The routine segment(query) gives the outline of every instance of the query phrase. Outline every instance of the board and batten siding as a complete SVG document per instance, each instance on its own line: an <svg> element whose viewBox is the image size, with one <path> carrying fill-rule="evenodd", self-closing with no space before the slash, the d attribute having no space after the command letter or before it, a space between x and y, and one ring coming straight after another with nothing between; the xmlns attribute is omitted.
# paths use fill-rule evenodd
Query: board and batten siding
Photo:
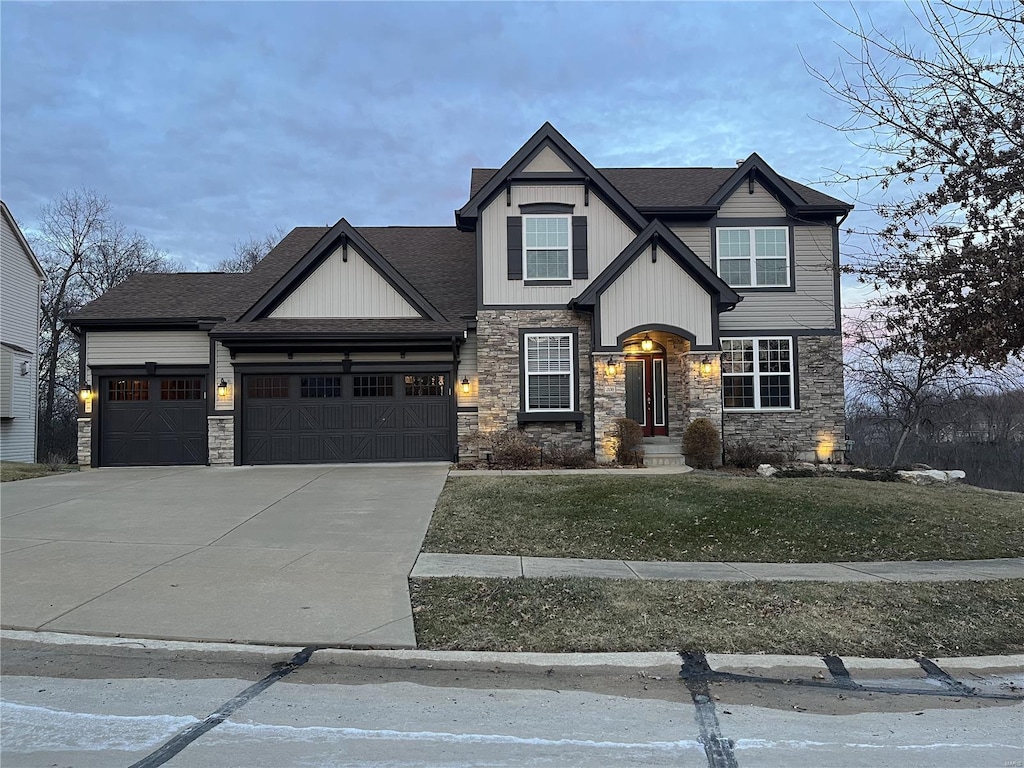
<svg viewBox="0 0 1024 768"><path fill-rule="evenodd" d="M208 365L210 360L209 337L205 331L89 331L86 336L86 366L137 366L153 361L159 365Z"/></svg>
<svg viewBox="0 0 1024 768"><path fill-rule="evenodd" d="M835 303L835 268L832 247L832 226L797 226L794 230L795 291L740 291L744 299L734 310L720 314L720 331L723 336L734 330L746 331L764 329L832 329L836 328Z"/></svg>
<svg viewBox="0 0 1024 768"><path fill-rule="evenodd" d="M358 249L349 243L347 248L348 260L343 262L341 247L337 249L280 303L270 314L271 318L414 318L421 316L389 282L367 262Z"/></svg>
<svg viewBox="0 0 1024 768"><path fill-rule="evenodd" d="M721 206L718 213L719 218L783 217L787 215L785 207L769 192L759 183L755 181L752 195L749 191L748 184L743 182L736 190Z"/></svg>
<svg viewBox="0 0 1024 768"><path fill-rule="evenodd" d="M589 195L589 206L584 206L584 185L513 185L512 190L512 205L507 207L505 194L497 195L482 212L480 219L483 266L483 305L566 304L581 293L636 236L629 226L593 192ZM587 216L588 280L574 279L566 286L525 286L523 280L509 280L507 266L507 217L520 215L519 204L546 203L574 204L573 216Z"/></svg>
<svg viewBox="0 0 1024 768"><path fill-rule="evenodd" d="M631 329L646 325L671 325L693 333L699 346L713 344L712 303L710 295L672 259L664 255L653 263L651 257L651 249L647 248L604 292L600 299L600 334L602 347L617 347L619 335Z"/></svg>

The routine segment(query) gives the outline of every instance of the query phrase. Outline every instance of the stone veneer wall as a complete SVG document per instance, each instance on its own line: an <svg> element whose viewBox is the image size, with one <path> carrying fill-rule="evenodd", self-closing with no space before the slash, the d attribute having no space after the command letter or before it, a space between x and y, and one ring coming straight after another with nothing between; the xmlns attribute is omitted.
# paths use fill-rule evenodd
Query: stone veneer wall
<svg viewBox="0 0 1024 768"><path fill-rule="evenodd" d="M91 467L91 449L92 419L87 417L77 419L77 460L80 468Z"/></svg>
<svg viewBox="0 0 1024 768"><path fill-rule="evenodd" d="M616 374L610 377L606 372L607 356L600 355L593 357L594 397L595 451L597 462L602 463L614 462L615 456L615 439L613 433L615 419L625 415L625 369L621 354L615 357L618 364Z"/></svg>
<svg viewBox="0 0 1024 768"><path fill-rule="evenodd" d="M750 442L766 450L783 452L788 457L812 460L817 456L820 460L841 459L845 436L845 406L842 361L842 344L840 335L826 336L801 336L794 339L797 351L799 399L799 410L761 413L754 412L734 413L726 411L724 415L724 441L726 446L742 441Z"/></svg>
<svg viewBox="0 0 1024 768"><path fill-rule="evenodd" d="M576 388L579 408L584 414L582 429L577 432L577 424L569 422L529 423L522 428L541 448L553 444L572 445L592 449L590 403L593 372L591 361L591 316L565 310L500 309L496 310L480 309L477 314L479 391L477 428L483 434L518 426L517 415L521 408L520 389L520 329L575 328L578 332L578 379ZM471 421L459 418L459 444L465 443L471 429Z"/></svg>
<svg viewBox="0 0 1024 768"><path fill-rule="evenodd" d="M473 462L479 458L479 447L476 441L471 439L479 432L479 421L478 412L457 412L458 455L460 462Z"/></svg>
<svg viewBox="0 0 1024 768"><path fill-rule="evenodd" d="M234 465L234 417L230 415L225 416L208 416L208 461L211 466L220 465Z"/></svg>

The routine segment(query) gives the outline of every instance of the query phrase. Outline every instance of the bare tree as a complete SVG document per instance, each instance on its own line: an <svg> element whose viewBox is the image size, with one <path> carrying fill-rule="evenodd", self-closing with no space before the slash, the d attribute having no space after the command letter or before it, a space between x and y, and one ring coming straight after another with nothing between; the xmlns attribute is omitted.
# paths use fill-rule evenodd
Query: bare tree
<svg viewBox="0 0 1024 768"><path fill-rule="evenodd" d="M79 189L66 192L42 208L40 216L40 236L32 243L47 277L42 291L41 308L38 452L40 456L73 452L66 422L74 416L78 377L77 353L78 343L65 318L91 300L140 271L166 271L174 265L143 237L109 218L110 202L91 189Z"/></svg>
<svg viewBox="0 0 1024 768"><path fill-rule="evenodd" d="M246 240L237 242L234 247L234 256L223 260L217 264L215 271L234 273L245 273L251 271L277 244L284 236L284 230L278 226L271 232L261 237L251 236Z"/></svg>
<svg viewBox="0 0 1024 768"><path fill-rule="evenodd" d="M914 15L927 37L922 47L877 28L869 19L858 15L853 25L838 24L849 39L837 69L827 74L808 64L809 70L837 100L849 107L850 118L831 126L850 135L854 143L880 159L876 166L863 171L836 171L837 180L864 182L886 194L887 202L872 206L882 221L881 228L864 230L871 244L853 265L861 280L883 290L878 304L892 325L911 329L924 345L928 357L992 367L1001 365L1024 349L1024 16L1022 3L987 2L964 5L947 0L921 4Z"/></svg>

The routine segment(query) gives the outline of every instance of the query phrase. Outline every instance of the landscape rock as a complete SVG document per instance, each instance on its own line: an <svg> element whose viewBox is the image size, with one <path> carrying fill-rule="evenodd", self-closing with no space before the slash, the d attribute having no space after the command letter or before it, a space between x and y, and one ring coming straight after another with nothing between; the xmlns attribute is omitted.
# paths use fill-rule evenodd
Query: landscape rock
<svg viewBox="0 0 1024 768"><path fill-rule="evenodd" d="M769 464L760 464L756 470L759 475L765 477L771 477L779 472L779 470L773 466Z"/></svg>
<svg viewBox="0 0 1024 768"><path fill-rule="evenodd" d="M928 485L938 483L949 483L962 481L965 477L965 473L960 470L953 470L947 471L932 469L925 470L903 470L896 472L901 481L916 485Z"/></svg>

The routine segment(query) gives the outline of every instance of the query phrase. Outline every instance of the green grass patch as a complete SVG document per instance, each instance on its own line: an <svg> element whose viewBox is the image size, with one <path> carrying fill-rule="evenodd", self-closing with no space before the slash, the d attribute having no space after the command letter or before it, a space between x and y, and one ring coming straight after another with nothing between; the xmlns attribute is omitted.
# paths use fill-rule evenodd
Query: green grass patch
<svg viewBox="0 0 1024 768"><path fill-rule="evenodd" d="M1024 652L1024 580L876 584L803 582L759 583L626 581L594 579L487 579L456 577L412 580L411 591L419 649L558 652L689 650L728 653L828 654L887 657L988 655Z"/></svg>
<svg viewBox="0 0 1024 768"><path fill-rule="evenodd" d="M79 470L78 465L66 465L54 470L50 465L4 461L0 463L0 482L7 482L42 477Z"/></svg>
<svg viewBox="0 0 1024 768"><path fill-rule="evenodd" d="M422 549L428 552L676 561L800 562L935 559L981 559L1024 555L1024 495L961 486L927 487L826 478L771 480L692 473L687 475L632 477L598 476L450 477L440 497Z"/></svg>

